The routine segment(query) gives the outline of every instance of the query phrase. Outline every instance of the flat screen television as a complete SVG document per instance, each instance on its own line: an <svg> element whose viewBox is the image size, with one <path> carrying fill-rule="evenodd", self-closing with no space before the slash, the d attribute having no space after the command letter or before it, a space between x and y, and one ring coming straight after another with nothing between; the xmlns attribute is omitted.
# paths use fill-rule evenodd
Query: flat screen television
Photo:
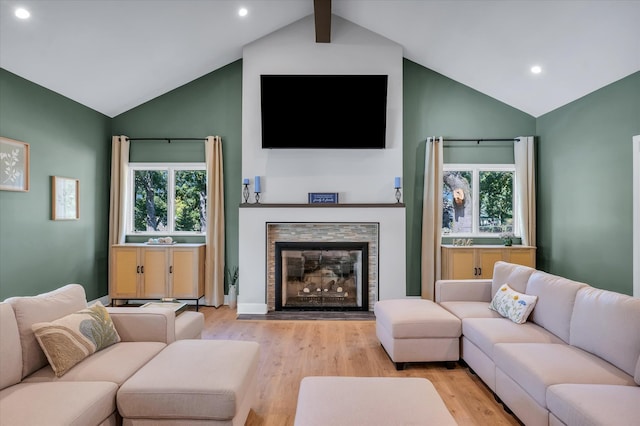
<svg viewBox="0 0 640 426"><path fill-rule="evenodd" d="M271 149L385 149L387 98L387 75L261 75L261 98L262 148Z"/></svg>

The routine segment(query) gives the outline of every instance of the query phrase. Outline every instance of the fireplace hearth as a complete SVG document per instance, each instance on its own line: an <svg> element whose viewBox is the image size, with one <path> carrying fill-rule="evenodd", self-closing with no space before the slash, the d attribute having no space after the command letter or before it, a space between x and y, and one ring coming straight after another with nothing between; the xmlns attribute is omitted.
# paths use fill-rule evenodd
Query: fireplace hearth
<svg viewBox="0 0 640 426"><path fill-rule="evenodd" d="M368 242L275 242L275 310L368 310Z"/></svg>

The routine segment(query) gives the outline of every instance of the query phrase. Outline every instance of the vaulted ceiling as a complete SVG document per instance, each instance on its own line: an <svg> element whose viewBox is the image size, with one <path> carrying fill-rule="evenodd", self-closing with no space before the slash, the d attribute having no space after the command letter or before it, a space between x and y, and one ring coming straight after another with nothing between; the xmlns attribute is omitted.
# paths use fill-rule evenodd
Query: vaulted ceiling
<svg viewBox="0 0 640 426"><path fill-rule="evenodd" d="M241 58L244 45L315 12L312 0L0 0L0 67L112 117ZM471 0L467 1L407 0L332 0L332 13L379 34L403 46L404 57L537 117L611 83L640 70L640 0L565 1ZM26 7L32 14L28 20L20 20L13 14L16 7ZM539 65L543 70L538 75L529 72L532 65ZM242 6L249 12L243 18L237 13Z"/></svg>

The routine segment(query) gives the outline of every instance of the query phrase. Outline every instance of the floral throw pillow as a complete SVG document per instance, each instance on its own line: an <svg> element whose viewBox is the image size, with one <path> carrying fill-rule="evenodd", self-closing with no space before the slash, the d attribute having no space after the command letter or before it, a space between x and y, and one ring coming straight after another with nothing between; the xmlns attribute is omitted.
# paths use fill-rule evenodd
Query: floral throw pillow
<svg viewBox="0 0 640 426"><path fill-rule="evenodd" d="M502 316L509 319L515 323L520 324L524 323L534 308L538 298L537 296L523 294L512 289L508 284L504 284L499 289L490 303L489 308L497 312Z"/></svg>
<svg viewBox="0 0 640 426"><path fill-rule="evenodd" d="M93 305L52 322L32 324L32 329L39 344L46 356L56 376L60 377L79 362L96 352L120 341L120 338L106 309L99 301Z"/></svg>

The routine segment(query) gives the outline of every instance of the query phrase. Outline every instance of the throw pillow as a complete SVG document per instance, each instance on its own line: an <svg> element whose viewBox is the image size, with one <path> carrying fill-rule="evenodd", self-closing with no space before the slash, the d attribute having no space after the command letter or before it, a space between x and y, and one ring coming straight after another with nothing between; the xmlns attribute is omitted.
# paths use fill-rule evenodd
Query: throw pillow
<svg viewBox="0 0 640 426"><path fill-rule="evenodd" d="M100 302L96 302L94 305L51 322L36 323L32 325L32 329L56 376L60 377L79 362L96 352L120 341L120 337L117 332L107 310Z"/></svg>
<svg viewBox="0 0 640 426"><path fill-rule="evenodd" d="M504 284L499 289L490 303L489 308L497 312L504 317L509 319L515 323L520 324L524 323L534 308L538 298L537 296L523 294L512 289L508 284Z"/></svg>

